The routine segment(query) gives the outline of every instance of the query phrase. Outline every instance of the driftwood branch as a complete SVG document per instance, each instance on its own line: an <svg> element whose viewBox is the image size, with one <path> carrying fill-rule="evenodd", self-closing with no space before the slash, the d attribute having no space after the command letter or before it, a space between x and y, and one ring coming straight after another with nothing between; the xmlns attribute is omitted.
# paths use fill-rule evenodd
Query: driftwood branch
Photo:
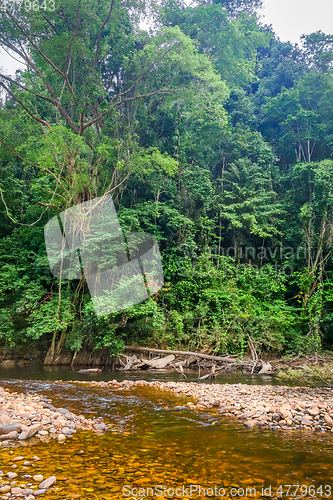
<svg viewBox="0 0 333 500"><path fill-rule="evenodd" d="M188 351L165 350L159 349L155 349L146 347L126 346L125 348L128 350L149 352L167 354L194 356L200 358L212 360L219 361L227 363L235 363L235 358L230 356L216 356L199 353Z"/></svg>
<svg viewBox="0 0 333 500"><path fill-rule="evenodd" d="M183 369L182 364L176 363L178 364L170 363L170 367L171 365L172 367L186 378L187 378L186 374L185 374ZM178 367L179 365L179 369Z"/></svg>

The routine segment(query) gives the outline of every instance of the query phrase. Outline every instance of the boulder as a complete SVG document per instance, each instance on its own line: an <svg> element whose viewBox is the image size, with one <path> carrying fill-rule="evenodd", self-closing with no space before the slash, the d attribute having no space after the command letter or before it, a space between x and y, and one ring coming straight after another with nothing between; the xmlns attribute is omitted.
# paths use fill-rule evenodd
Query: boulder
<svg viewBox="0 0 333 500"><path fill-rule="evenodd" d="M42 482L39 486L39 489L47 489L51 487L56 481L56 476L52 476Z"/></svg>
<svg viewBox="0 0 333 500"><path fill-rule="evenodd" d="M41 482L42 482L44 478L43 477L42 475L38 474L33 476L33 480L40 483Z"/></svg>
<svg viewBox="0 0 333 500"><path fill-rule="evenodd" d="M327 414L325 414L324 418L326 423L330 426L333 426L333 419Z"/></svg>
<svg viewBox="0 0 333 500"><path fill-rule="evenodd" d="M33 495L33 491L35 490L28 488L27 488L23 490L23 494L26 496L30 495L33 497L31 498L35 498L31 495Z"/></svg>
<svg viewBox="0 0 333 500"><path fill-rule="evenodd" d="M290 410L287 409L282 407L283 408L279 408L279 413L284 420L288 418L291 418L291 414Z"/></svg>
<svg viewBox="0 0 333 500"><path fill-rule="evenodd" d="M17 423L11 423L13 424L1 425L0 426L0 434L4 435L14 431L19 432L20 432L22 428L21 424Z"/></svg>
<svg viewBox="0 0 333 500"><path fill-rule="evenodd" d="M251 411L246 411L248 412L241 413L239 417L241 419L247 419L253 416L255 412Z"/></svg>
<svg viewBox="0 0 333 500"><path fill-rule="evenodd" d="M12 472L8 472L6 476L7 476L8 479L14 479L18 476L17 473Z"/></svg>
<svg viewBox="0 0 333 500"><path fill-rule="evenodd" d="M320 414L318 407L312 407L308 409L307 408L307 413L312 416L316 416Z"/></svg>
<svg viewBox="0 0 333 500"><path fill-rule="evenodd" d="M308 419L304 417L303 416L301 423L301 425L310 426L312 425L312 422Z"/></svg>
<svg viewBox="0 0 333 500"><path fill-rule="evenodd" d="M7 415L0 415L0 427L4 426L8 424L9 424L10 420L9 416Z"/></svg>
<svg viewBox="0 0 333 500"><path fill-rule="evenodd" d="M18 433L17 431L13 431L11 432L5 436L5 439L12 440L17 440L18 438ZM2 436L0 436L0 439L4 437Z"/></svg>
<svg viewBox="0 0 333 500"><path fill-rule="evenodd" d="M14 495L21 495L19 494L23 493L23 489L20 487L13 487L11 491L11 494Z"/></svg>
<svg viewBox="0 0 333 500"><path fill-rule="evenodd" d="M65 435L66 436L71 436L74 432L74 430L72 429L67 428L69 427L63 427L61 431L61 433Z"/></svg>
<svg viewBox="0 0 333 500"><path fill-rule="evenodd" d="M94 427L96 430L101 431L105 431L107 428L105 424L97 423L99 424L95 424Z"/></svg>
<svg viewBox="0 0 333 500"><path fill-rule="evenodd" d="M42 429L42 425L40 424L33 424L35 425L31 425L27 430L21 432L21 433L18 438L20 440L25 440L29 439L35 435L36 433Z"/></svg>
<svg viewBox="0 0 333 500"><path fill-rule="evenodd" d="M69 410L65 408L59 408L57 411L63 415L67 414L68 412L69 414Z"/></svg>
<svg viewBox="0 0 333 500"><path fill-rule="evenodd" d="M47 490L45 489L40 489L38 490L37 491L35 490L34 492L33 494L35 498L37 496L43 495L45 494Z"/></svg>

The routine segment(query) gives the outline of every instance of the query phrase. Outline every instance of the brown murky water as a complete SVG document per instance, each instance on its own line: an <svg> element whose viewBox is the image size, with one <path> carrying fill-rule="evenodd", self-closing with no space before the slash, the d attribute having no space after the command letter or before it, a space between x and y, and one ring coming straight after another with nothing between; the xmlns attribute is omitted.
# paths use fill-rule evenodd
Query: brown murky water
<svg viewBox="0 0 333 500"><path fill-rule="evenodd" d="M199 498L214 498L218 496L233 498L331 498L333 455L333 434L314 434L298 431L273 431L245 428L242 424L219 416L215 410L197 411L173 409L177 405L185 405L189 398L144 387L121 391L80 386L68 382L10 379L6 377L0 383L11 390L26 392L30 391L39 393L51 398L54 405L66 407L73 412L87 416L103 416L105 422L113 424L113 431L100 436L80 431L62 445L54 441L43 442L15 450L13 455L9 455L9 449L0 449L0 467L4 472L11 471L12 459L19 454L29 460L36 454L42 459L27 467L26 473L41 473L45 477L52 474L57 475L56 489L45 498L52 499L95 499L146 498L160 493L158 500L165 498ZM194 491L200 484L202 491Z"/></svg>

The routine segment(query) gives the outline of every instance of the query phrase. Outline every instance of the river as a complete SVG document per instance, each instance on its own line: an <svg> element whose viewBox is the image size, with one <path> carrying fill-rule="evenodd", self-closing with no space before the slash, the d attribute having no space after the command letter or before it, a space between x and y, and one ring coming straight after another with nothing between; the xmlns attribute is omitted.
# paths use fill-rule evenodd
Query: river
<svg viewBox="0 0 333 500"><path fill-rule="evenodd" d="M37 455L42 459L34 464L34 474L57 475L56 490L47 495L47 499L66 498L99 499L142 498L162 491L161 498L198 498L201 485L200 497L209 498L221 496L232 498L296 498L303 494L303 498L331 498L333 454L333 435L298 431L278 431L245 428L243 424L219 415L215 409L203 411L175 410L174 406L185 405L187 398L147 387L135 387L126 392L71 384L70 380L106 380L130 378L150 380L183 380L180 374L167 372L157 373L151 372L129 373L107 371L94 375L81 374L64 367L46 367L37 365L23 368L1 368L0 373L0 385L18 392L36 392L52 399L52 404L89 417L103 416L105 423L112 424L112 430L101 436L81 431L62 444L52 440L39 443L16 450L28 460ZM268 377L249 376L231 374L219 377L214 383L233 383L264 384L275 383ZM0 468L4 469L13 463L9 448L0 448ZM197 374L189 371L187 379L195 381Z"/></svg>

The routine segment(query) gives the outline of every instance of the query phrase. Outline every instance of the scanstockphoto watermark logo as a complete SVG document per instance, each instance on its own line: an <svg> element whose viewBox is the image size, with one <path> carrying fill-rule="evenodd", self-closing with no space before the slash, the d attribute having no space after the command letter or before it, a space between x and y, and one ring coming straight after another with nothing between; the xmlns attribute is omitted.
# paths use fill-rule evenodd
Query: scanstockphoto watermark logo
<svg viewBox="0 0 333 500"><path fill-rule="evenodd" d="M144 487L134 487L130 485L124 485L122 489L123 498L138 499L148 498L152 497L157 499L161 498L196 498L200 497L205 498L256 498L260 498L264 497L269 498L285 498L289 497L298 498L331 498L332 492L332 487L329 483L316 486L312 484L298 484L287 484L271 485L263 484L260 486L248 486L244 487L238 486L225 487L216 485L209 487L194 484L171 487L166 485L159 485Z"/></svg>
<svg viewBox="0 0 333 500"><path fill-rule="evenodd" d="M46 225L44 231L47 255L52 274L57 278L70 280L85 277L97 317L122 310L141 302L157 292L163 286L164 280L161 258L157 242L151 234L140 232L131 232L123 234L111 195L107 195L80 204L68 209L51 219Z"/></svg>
<svg viewBox="0 0 333 500"><path fill-rule="evenodd" d="M34 12L42 11L40 12L53 12L56 8L55 0L0 0L0 12L7 12L12 13L24 11L27 12L31 11Z"/></svg>
<svg viewBox="0 0 333 500"><path fill-rule="evenodd" d="M304 247L299 246L298 248L278 246L280 247L252 247L238 246L207 248L205 252L197 253L196 250L188 249L186 245L180 245L178 248L178 275L185 278L207 275L211 276L215 273L219 275L239 277L248 274L260 276L268 275L272 275L289 277L293 275L294 269L293 264L299 259L306 258L308 250Z"/></svg>

